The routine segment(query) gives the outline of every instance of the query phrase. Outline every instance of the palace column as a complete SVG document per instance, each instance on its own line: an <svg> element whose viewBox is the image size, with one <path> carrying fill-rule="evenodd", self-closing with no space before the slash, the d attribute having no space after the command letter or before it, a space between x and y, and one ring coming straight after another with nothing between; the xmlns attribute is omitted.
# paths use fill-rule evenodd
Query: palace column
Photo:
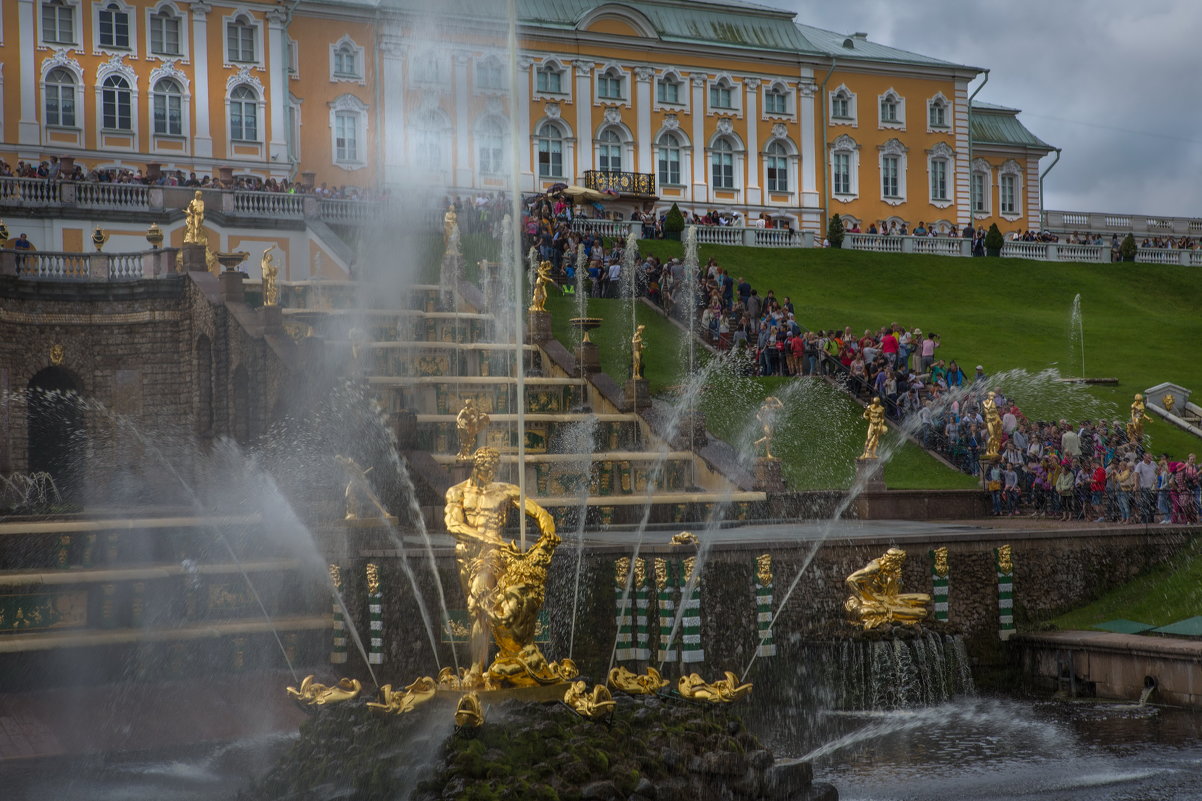
<svg viewBox="0 0 1202 801"><path fill-rule="evenodd" d="M193 142L193 152L196 158L212 158L213 150L210 126L210 112L212 101L209 94L209 78L207 32L207 17L212 8L211 4L203 0L195 0L191 4L192 49L190 54L193 65L193 78L194 86L192 94L195 119Z"/></svg>
<svg viewBox="0 0 1202 801"><path fill-rule="evenodd" d="M644 66L634 68L637 84L636 104L637 172L644 173L652 173L654 169L652 156L653 146L651 139L651 84L654 73L652 68Z"/></svg>
<svg viewBox="0 0 1202 801"><path fill-rule="evenodd" d="M817 181L816 124L815 105L816 83L804 77L797 87L797 98L800 122L799 151L801 160L800 207L817 208L820 204L820 196Z"/></svg>
<svg viewBox="0 0 1202 801"><path fill-rule="evenodd" d="M706 181L706 157L707 147L704 134L705 112L705 87L708 76L704 73L691 73L692 95L691 99L693 171L691 200L696 203L708 203L708 185Z"/></svg>
<svg viewBox="0 0 1202 801"><path fill-rule="evenodd" d="M746 178L744 201L745 205L760 205L762 201L762 191L759 183L760 171L760 151L758 135L758 89L761 82L755 78L749 78L744 81L745 92L744 119L746 134L746 149L747 153L745 162Z"/></svg>
<svg viewBox="0 0 1202 801"><path fill-rule="evenodd" d="M39 111L37 101L36 90L38 78L35 66L35 55L37 42L34 0L18 0L18 30L27 32L20 37L13 36L19 49L20 93L20 116L18 126L18 144L23 145L38 145L40 141ZM82 118L82 108L77 108L77 114Z"/></svg>
<svg viewBox="0 0 1202 801"><path fill-rule="evenodd" d="M537 185L531 158L532 147L530 74L533 62L527 57L520 57L517 62L517 84L510 96L517 99L510 107L511 119L517 123L510 128L517 137L518 167L520 172L519 185L522 191L534 191Z"/></svg>
<svg viewBox="0 0 1202 801"><path fill-rule="evenodd" d="M405 143L404 139L405 119L404 99L405 95L404 68L405 49L398 37L382 36L379 45L382 56L382 87L383 109L377 112L377 135L383 138L384 180L385 185L397 185L403 180L405 163Z"/></svg>
<svg viewBox="0 0 1202 801"><path fill-rule="evenodd" d="M272 8L267 11L269 60L267 65L268 79L268 89L270 96L269 110L271 131L268 149L268 160L285 168L289 165L285 115L285 101L288 93L287 50L284 39L284 25L287 19L287 12L282 8Z"/></svg>
<svg viewBox="0 0 1202 801"><path fill-rule="evenodd" d="M584 171L592 169L592 145L593 137L591 75L594 65L593 61L577 60L572 63L575 69L575 94L574 99L577 113L576 126L576 162L572 169L573 182L584 184Z"/></svg>
<svg viewBox="0 0 1202 801"><path fill-rule="evenodd" d="M462 188L474 186L470 141L469 89L468 84L468 65L470 61L470 54L464 51L459 51L453 54L453 81L455 100L454 112L455 138L455 148L454 183L456 187Z"/></svg>

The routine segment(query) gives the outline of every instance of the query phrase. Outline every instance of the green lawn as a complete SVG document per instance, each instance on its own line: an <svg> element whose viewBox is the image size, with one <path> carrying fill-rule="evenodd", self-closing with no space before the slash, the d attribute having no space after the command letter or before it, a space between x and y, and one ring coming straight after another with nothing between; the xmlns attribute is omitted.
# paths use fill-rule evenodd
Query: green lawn
<svg viewBox="0 0 1202 801"><path fill-rule="evenodd" d="M1160 627L1202 613L1202 540L1194 539L1189 547L1168 565L1140 576L1112 591L1090 605L1075 610L1050 621L1058 628L1068 630L1090 629L1099 623L1119 618L1130 619Z"/></svg>

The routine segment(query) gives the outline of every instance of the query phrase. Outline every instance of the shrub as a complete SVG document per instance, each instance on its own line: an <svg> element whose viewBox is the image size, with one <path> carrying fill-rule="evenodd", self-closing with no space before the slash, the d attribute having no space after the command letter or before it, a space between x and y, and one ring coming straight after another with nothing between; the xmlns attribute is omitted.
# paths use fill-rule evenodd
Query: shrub
<svg viewBox="0 0 1202 801"><path fill-rule="evenodd" d="M845 236L845 228L840 216L837 212L829 220L827 232L827 239L831 247L840 248Z"/></svg>

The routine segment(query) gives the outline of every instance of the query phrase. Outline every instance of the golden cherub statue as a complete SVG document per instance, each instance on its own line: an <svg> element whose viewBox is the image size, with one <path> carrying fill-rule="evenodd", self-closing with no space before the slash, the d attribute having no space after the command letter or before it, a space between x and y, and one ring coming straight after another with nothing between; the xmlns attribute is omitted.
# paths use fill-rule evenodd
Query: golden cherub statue
<svg viewBox="0 0 1202 801"><path fill-rule="evenodd" d="M1164 409L1170 412L1173 410L1175 403L1175 396L1171 393L1166 393L1162 398L1162 404Z"/></svg>
<svg viewBox="0 0 1202 801"><path fill-rule="evenodd" d="M267 307L277 306L279 301L278 274L278 267L271 252L277 246L273 243L262 253L261 262L263 305Z"/></svg>
<svg viewBox="0 0 1202 801"><path fill-rule="evenodd" d="M313 675L309 675L302 682L299 688L291 687L286 688L288 694L300 703L310 706L319 706L355 699L361 691L361 683L356 679L342 678L336 685L328 686L315 682Z"/></svg>
<svg viewBox="0 0 1202 801"><path fill-rule="evenodd" d="M521 493L516 485L494 481L500 456L495 449L484 447L475 451L470 478L446 490L445 522L448 533L456 540L455 555L458 563L460 580L473 621L470 634L473 665L467 678L470 686L528 686L563 681L560 665L549 664L534 643L538 615L545 598L546 575L554 551L560 542L550 513L529 497L521 508ZM541 536L526 552L502 536L509 508L515 507L535 520ZM489 633L500 651L494 661L485 670Z"/></svg>
<svg viewBox="0 0 1202 801"><path fill-rule="evenodd" d="M763 458L770 459L775 458L771 452L771 448L777 415L783 408L783 403L776 396L767 396L756 413L756 418L762 427L763 436L754 442L754 446L758 451L762 446Z"/></svg>
<svg viewBox="0 0 1202 801"><path fill-rule="evenodd" d="M532 301L529 311L546 311L545 304L547 297L547 285L556 286L550 275L553 266L550 261L541 261L538 266L534 284Z"/></svg>
<svg viewBox="0 0 1202 801"><path fill-rule="evenodd" d="M900 594L901 570L907 553L897 548L890 548L881 556L872 560L864 567L847 577L845 581L853 594L845 600L844 608L850 615L850 622L867 630L890 622L912 624L922 620L927 616L927 605L931 600L929 595L918 593Z"/></svg>
<svg viewBox="0 0 1202 801"><path fill-rule="evenodd" d="M1001 417L995 401L996 392L990 391L982 405L988 435L986 452L981 458L988 461L997 461L1000 457L1002 426Z"/></svg>
<svg viewBox="0 0 1202 801"><path fill-rule="evenodd" d="M642 675L636 674L621 665L610 670L607 680L608 686L632 695L648 695L653 694L669 683L655 668L648 666L646 674Z"/></svg>
<svg viewBox="0 0 1202 801"><path fill-rule="evenodd" d="M452 240L457 229L457 217L454 205L448 205L447 211L444 215L444 244L449 244Z"/></svg>
<svg viewBox="0 0 1202 801"><path fill-rule="evenodd" d="M456 416L456 425L459 447L456 459L460 461L467 461L471 460L475 451L479 435L490 423L490 415L476 407L474 399L469 397L464 400L464 406Z"/></svg>
<svg viewBox="0 0 1202 801"><path fill-rule="evenodd" d="M208 244L202 229L204 221L205 205L202 192L196 189L193 198L186 207L185 216L184 244Z"/></svg>
<svg viewBox="0 0 1202 801"><path fill-rule="evenodd" d="M590 693L587 689L587 684L583 681L576 681L570 685L564 696L563 701L579 715L592 720L601 720L612 717L616 704L606 686L597 684Z"/></svg>
<svg viewBox="0 0 1202 801"><path fill-rule="evenodd" d="M868 426L864 450L860 459L876 459L881 437L887 429L885 421L885 410L878 397L874 397L871 403L862 414L862 418L868 420Z"/></svg>
<svg viewBox="0 0 1202 801"><path fill-rule="evenodd" d="M699 538L692 532L685 531L677 534L672 537L669 544L672 546L679 546L690 545L695 547L699 545Z"/></svg>
<svg viewBox="0 0 1202 801"><path fill-rule="evenodd" d="M632 362L632 368L631 377L636 380L643 378L643 362L644 340L643 334L645 329L645 325L640 324L636 328L631 340Z"/></svg>
<svg viewBox="0 0 1202 801"><path fill-rule="evenodd" d="M1126 427L1127 435L1129 441L1137 444L1142 443L1144 434L1144 422L1152 420L1146 413L1146 406L1142 394L1136 393L1130 408L1130 419Z"/></svg>
<svg viewBox="0 0 1202 801"><path fill-rule="evenodd" d="M729 671L725 671L724 678L708 684L696 672L679 678L677 685L677 689L680 695L691 700L703 701L711 703L727 703L739 700L749 695L753 687L752 683L740 684L737 676Z"/></svg>

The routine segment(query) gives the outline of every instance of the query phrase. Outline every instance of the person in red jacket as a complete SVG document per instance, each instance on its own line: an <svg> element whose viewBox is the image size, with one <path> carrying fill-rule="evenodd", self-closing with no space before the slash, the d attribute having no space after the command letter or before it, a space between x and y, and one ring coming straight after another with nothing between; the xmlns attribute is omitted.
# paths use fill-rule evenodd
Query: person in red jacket
<svg viewBox="0 0 1202 801"><path fill-rule="evenodd" d="M1093 468L1091 474L1091 504L1094 512L1097 516L1094 522L1103 522L1107 519L1106 514L1106 492L1107 476L1106 471L1101 462L1093 462Z"/></svg>

